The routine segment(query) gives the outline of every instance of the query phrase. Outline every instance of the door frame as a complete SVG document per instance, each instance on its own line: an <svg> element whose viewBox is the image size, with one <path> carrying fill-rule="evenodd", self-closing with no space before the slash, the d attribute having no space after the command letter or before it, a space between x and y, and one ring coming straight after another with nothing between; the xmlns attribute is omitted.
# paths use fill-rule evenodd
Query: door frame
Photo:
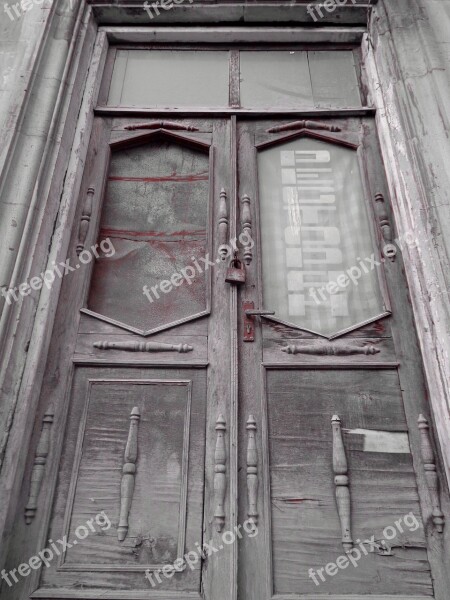
<svg viewBox="0 0 450 600"><path fill-rule="evenodd" d="M287 30L295 41L361 43L367 27L339 27L331 31L301 27L277 28L271 27L212 27L199 34L196 28L179 26L166 28L150 27L98 27L95 45L84 45L86 38L74 33L73 44L77 55L84 58L74 66L77 77L87 77L78 123L71 124L73 135L72 154L68 159L64 182L58 178L44 199L43 206L53 214L55 205L59 205L59 219L58 226L52 237L51 227L40 225L45 238L44 243L35 241L34 249L39 253L51 241L46 265L50 266L53 261L65 260L68 244L67 233L74 217L74 207L69 198L78 195L81 182L80 165L85 159L99 90L100 73L104 70L108 43L147 41L155 39L166 41L199 39L199 35L207 42L220 36L224 44L236 40L249 41L271 39L278 41L285 39ZM26 459L30 448L44 365L46 360L60 286L58 280L50 291L45 289L39 295L37 317L30 313L23 316L25 320L33 334L24 363L23 376L14 399L17 407L9 434L2 474L5 496L0 517L0 530L3 536L1 565L6 555ZM420 305L419 298L424 305L420 281L415 276L416 268L425 273L425 265L414 254L404 263L414 301L413 312L421 343L428 387L431 391L431 405L439 434L439 462L444 465L450 482L450 458L446 450L450 436L450 423L441 417L448 397L443 384L449 368L431 350L429 331L433 331L433 320L426 307ZM390 136L386 133L387 117L376 115L383 129L383 139L388 141L388 148L382 148L386 161L386 170L391 190L400 203L393 206L399 235L410 229L408 211L402 208L408 205L407 192L397 183L400 179L400 166L390 161L393 145ZM369 52L370 70L370 89L377 97L377 103L388 113L378 80L377 67L379 59ZM8 343L13 362L22 360L25 338L19 336L15 342ZM333 111L333 114L374 115L377 111L370 107L357 111ZM97 26L90 11L84 25L90 37ZM292 116L324 116L324 111L289 111ZM19 310L14 306L8 312L5 323L9 323ZM384 51L390 61L396 61L394 49L386 47ZM382 71L380 79L389 83L389 75ZM395 109L401 123L406 127L400 113ZM71 94L70 88L64 96L66 100ZM432 264L438 260L432 255ZM68 150L62 150L61 154L67 154Z"/></svg>

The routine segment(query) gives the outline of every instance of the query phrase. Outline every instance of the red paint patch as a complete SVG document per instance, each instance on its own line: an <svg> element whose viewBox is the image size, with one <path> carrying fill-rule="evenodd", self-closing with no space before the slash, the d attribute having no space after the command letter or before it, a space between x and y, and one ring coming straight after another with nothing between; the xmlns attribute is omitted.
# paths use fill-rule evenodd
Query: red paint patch
<svg viewBox="0 0 450 600"><path fill-rule="evenodd" d="M206 237L206 230L181 231L177 231L169 233L158 231L140 231L105 228L100 228L100 235L106 237L118 237L122 236L145 237L152 237L156 238L164 236L165 237L182 238L194 236L199 236Z"/></svg>
<svg viewBox="0 0 450 600"><path fill-rule="evenodd" d="M160 177L135 177L113 176L108 177L108 180L113 181L157 182L171 181L174 182L185 182L204 181L208 181L209 177L209 173L201 173L197 174L188 174L178 175L174 174Z"/></svg>

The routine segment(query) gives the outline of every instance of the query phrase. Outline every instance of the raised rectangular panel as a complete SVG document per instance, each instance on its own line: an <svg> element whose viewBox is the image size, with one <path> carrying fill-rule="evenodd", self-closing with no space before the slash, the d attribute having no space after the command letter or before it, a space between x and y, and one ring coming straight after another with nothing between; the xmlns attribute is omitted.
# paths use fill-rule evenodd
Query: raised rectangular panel
<svg viewBox="0 0 450 600"><path fill-rule="evenodd" d="M279 596L292 595L340 594L344 597L368 597L395 593L406 597L433 596L433 590L415 475L408 442L408 434L397 370L362 371L349 368L344 370L298 370L268 369L267 374L267 425L269 460L270 498L267 504L270 508L274 595ZM350 564L332 577L323 572L326 581L321 580L316 571L346 554L342 545L342 511L338 511L335 494L336 471L347 473L350 496L350 514L353 545L362 554L355 567ZM331 421L334 415L339 415L343 448L338 451L333 443ZM346 468L337 469L336 459L345 452ZM365 543L367 555L361 549L360 543L373 537L378 547ZM375 446L371 441L382 434L385 443ZM318 587L309 576L309 569L313 569L319 582ZM385 539L395 531L395 536L391 540ZM400 519L402 530L395 524Z"/></svg>
<svg viewBox="0 0 450 600"><path fill-rule="evenodd" d="M60 480L49 538L56 540L65 537L71 544L55 564L43 571L41 595L46 588L76 589L79 584L85 589L123 590L126 598L127 591L152 590L152 586L144 577L146 570L154 571L172 563L202 539L206 391L204 371L199 369L146 369L80 368L76 374L72 396L65 450L61 463ZM196 592L200 590L200 568L198 564L194 570L188 569L171 579L163 577L158 590ZM112 525L102 528L96 524L95 517L103 511ZM83 538L79 538L89 519L93 520L93 529Z"/></svg>

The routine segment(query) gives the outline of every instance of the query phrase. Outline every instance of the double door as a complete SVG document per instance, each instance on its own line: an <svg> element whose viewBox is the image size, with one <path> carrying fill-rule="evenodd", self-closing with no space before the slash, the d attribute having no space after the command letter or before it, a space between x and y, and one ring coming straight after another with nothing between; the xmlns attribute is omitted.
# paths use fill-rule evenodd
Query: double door
<svg viewBox="0 0 450 600"><path fill-rule="evenodd" d="M37 478L32 455L21 508L28 513L17 535L44 542L65 537L71 544L33 578L32 598L122 598L288 599L303 598L445 598L443 527L447 501L430 426L428 401L402 267L401 246L415 241L413 234L396 238L373 122L369 119L291 120L184 119L159 121L97 117L95 122L67 255L74 270L64 277L36 426L35 449L48 439L48 454Z"/></svg>

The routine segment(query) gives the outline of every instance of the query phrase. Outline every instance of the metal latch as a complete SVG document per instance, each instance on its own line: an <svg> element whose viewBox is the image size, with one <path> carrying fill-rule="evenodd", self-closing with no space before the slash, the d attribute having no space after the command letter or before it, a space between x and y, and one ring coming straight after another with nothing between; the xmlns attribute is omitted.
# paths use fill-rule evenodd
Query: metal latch
<svg viewBox="0 0 450 600"><path fill-rule="evenodd" d="M243 323L244 327L244 331L243 342L254 342L254 334L255 330L254 323L254 317L258 316L273 315L275 314L275 311L262 310L254 308L254 302L248 301L243 301L243 308L244 316Z"/></svg>

